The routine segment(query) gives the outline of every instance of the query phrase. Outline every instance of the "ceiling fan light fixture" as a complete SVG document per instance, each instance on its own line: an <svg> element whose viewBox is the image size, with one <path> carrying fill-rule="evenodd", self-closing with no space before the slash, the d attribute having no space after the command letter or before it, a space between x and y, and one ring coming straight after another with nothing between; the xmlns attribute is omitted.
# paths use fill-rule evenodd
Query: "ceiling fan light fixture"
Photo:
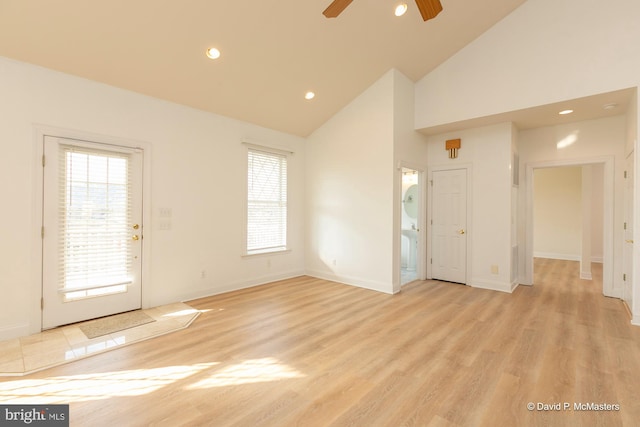
<svg viewBox="0 0 640 427"><path fill-rule="evenodd" d="M307 92L306 92L304 97L306 100L310 100L314 98L315 97L315 93L313 91L309 91Z"/></svg>
<svg viewBox="0 0 640 427"><path fill-rule="evenodd" d="M394 12L395 16L399 17L405 14L408 8L406 3L399 3L395 8Z"/></svg>
<svg viewBox="0 0 640 427"><path fill-rule="evenodd" d="M221 52L216 48L212 47L212 48L207 49L206 54L210 59L217 59L221 56Z"/></svg>

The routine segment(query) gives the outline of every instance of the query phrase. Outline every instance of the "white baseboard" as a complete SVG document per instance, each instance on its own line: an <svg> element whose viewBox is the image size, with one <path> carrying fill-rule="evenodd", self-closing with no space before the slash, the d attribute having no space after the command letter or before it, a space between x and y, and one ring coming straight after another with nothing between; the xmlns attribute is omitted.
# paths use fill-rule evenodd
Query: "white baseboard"
<svg viewBox="0 0 640 427"><path fill-rule="evenodd" d="M525 276L521 275L520 275L517 280L518 284L522 285L531 286L533 284L527 281Z"/></svg>
<svg viewBox="0 0 640 427"><path fill-rule="evenodd" d="M356 277L339 275L325 271L313 270L307 270L305 274L312 277L336 282L344 284L389 294L394 294L392 284L388 283L373 281Z"/></svg>
<svg viewBox="0 0 640 427"><path fill-rule="evenodd" d="M640 326L640 314L635 314L632 319L631 322L631 324L636 326Z"/></svg>
<svg viewBox="0 0 640 427"><path fill-rule="evenodd" d="M580 261L581 257L580 255L572 254L551 253L547 252L534 252L534 257L537 258L554 259L558 260L575 261Z"/></svg>
<svg viewBox="0 0 640 427"><path fill-rule="evenodd" d="M592 276L591 272L580 272L580 279L585 280L592 280Z"/></svg>
<svg viewBox="0 0 640 427"><path fill-rule="evenodd" d="M607 289L607 288L603 286L603 295L607 297L616 298L622 300L623 300L623 290L618 288Z"/></svg>
<svg viewBox="0 0 640 427"><path fill-rule="evenodd" d="M581 256L577 254L566 254L543 252L534 252L534 258L541 258L561 260L572 261L581 261ZM591 263L603 263L603 256L591 256Z"/></svg>
<svg viewBox="0 0 640 427"><path fill-rule="evenodd" d="M0 327L0 341L8 340L26 336L30 335L29 323L20 323L18 324L8 325Z"/></svg>
<svg viewBox="0 0 640 427"><path fill-rule="evenodd" d="M494 281L482 279L472 279L470 285L473 287L483 289L498 291L508 293L512 293L514 289L518 286L517 282L510 283L508 282L504 282Z"/></svg>
<svg viewBox="0 0 640 427"><path fill-rule="evenodd" d="M156 306L175 302L176 300L184 302L192 300L235 291L262 285L280 280L284 280L305 275L305 272L301 270L297 270L278 274L263 276L249 280L220 284L217 283L213 286L190 292L182 295L172 301L153 301L151 306Z"/></svg>

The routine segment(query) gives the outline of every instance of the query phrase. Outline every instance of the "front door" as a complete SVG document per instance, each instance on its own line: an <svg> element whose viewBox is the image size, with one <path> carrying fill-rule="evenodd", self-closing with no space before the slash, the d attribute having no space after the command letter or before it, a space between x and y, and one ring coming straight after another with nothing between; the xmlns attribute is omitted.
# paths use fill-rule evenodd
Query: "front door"
<svg viewBox="0 0 640 427"><path fill-rule="evenodd" d="M46 136L44 140L43 209L43 310L42 325L44 329L140 308L141 304L142 174L142 150L124 147Z"/></svg>
<svg viewBox="0 0 640 427"><path fill-rule="evenodd" d="M432 278L434 279L466 284L467 229L466 225L467 209L467 173L466 169L435 171L432 176L432 246Z"/></svg>

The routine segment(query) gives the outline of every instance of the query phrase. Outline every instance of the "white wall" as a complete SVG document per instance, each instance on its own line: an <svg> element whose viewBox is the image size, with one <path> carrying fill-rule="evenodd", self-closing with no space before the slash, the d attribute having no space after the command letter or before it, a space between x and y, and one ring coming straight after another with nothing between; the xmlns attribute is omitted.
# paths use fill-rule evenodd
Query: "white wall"
<svg viewBox="0 0 640 427"><path fill-rule="evenodd" d="M144 304L155 305L226 291L304 273L303 224L304 139L129 92L34 66L0 58L0 146L7 155L0 156L0 196L5 203L0 215L0 291L4 296L0 300L0 340L39 331L39 240L31 238L39 223L35 207L40 169L34 128L37 124L147 142L151 149L151 224L145 224L145 241L150 242L150 252L143 254L151 272L144 280ZM241 258L243 219L243 177L245 166L241 142L243 138L286 146L296 151L290 162L291 253L267 257ZM158 230L158 208L172 208L172 230ZM201 270L206 270L206 278L200 278Z"/></svg>
<svg viewBox="0 0 640 427"><path fill-rule="evenodd" d="M394 176L393 151L394 125L394 93L395 71L391 70L307 138L306 154L306 272L311 275L389 293L393 293L393 254L394 218L393 214Z"/></svg>
<svg viewBox="0 0 640 427"><path fill-rule="evenodd" d="M496 125L428 137L429 145L428 161L430 170L469 167L471 187L467 189L470 193L470 203L467 207L471 216L467 228L468 261L467 274L467 284L472 286L511 292L513 288L511 278L511 235L512 195L511 180L512 142L512 123L505 123ZM461 137L461 148L456 159L449 159L445 146L445 140ZM498 274L492 273L492 266L498 266Z"/></svg>
<svg viewBox="0 0 640 427"><path fill-rule="evenodd" d="M564 167L538 169L534 171L534 256L539 257L580 261L582 246L582 166Z"/></svg>
<svg viewBox="0 0 640 427"><path fill-rule="evenodd" d="M306 185L307 230L306 239L306 272L311 275L389 293L400 291L401 223L401 165L426 172L427 145L425 137L414 130L414 83L397 70L391 70L313 133L307 140Z"/></svg>

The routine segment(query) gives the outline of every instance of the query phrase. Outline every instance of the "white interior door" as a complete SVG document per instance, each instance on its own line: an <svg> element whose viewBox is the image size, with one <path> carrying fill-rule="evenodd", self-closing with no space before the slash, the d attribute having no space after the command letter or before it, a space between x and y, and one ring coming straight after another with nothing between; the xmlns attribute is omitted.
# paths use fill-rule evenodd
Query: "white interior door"
<svg viewBox="0 0 640 427"><path fill-rule="evenodd" d="M43 209L43 329L141 308L142 173L142 150L46 136L44 140Z"/></svg>
<svg viewBox="0 0 640 427"><path fill-rule="evenodd" d="M467 229L466 225L467 209L467 173L466 169L435 171L432 176L433 183L432 188L432 278L434 279L466 284L466 277Z"/></svg>

